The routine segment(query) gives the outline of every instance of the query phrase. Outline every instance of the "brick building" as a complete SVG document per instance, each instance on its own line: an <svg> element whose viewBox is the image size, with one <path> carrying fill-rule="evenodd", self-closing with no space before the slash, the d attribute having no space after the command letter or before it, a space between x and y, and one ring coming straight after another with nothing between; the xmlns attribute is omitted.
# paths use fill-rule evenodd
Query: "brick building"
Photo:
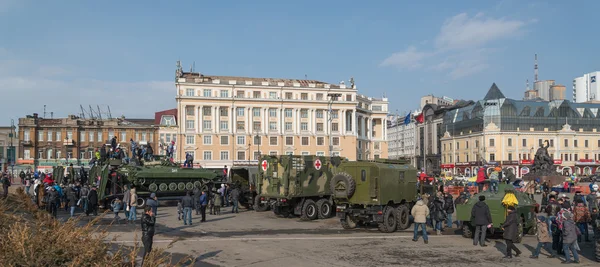
<svg viewBox="0 0 600 267"><path fill-rule="evenodd" d="M154 146L158 140L158 128L155 124L153 119L127 119L123 117L108 119L86 119L71 115L66 118L41 118L35 114L19 119L18 134L19 139L17 164L33 166L37 169L48 169L54 166L70 163L77 165L87 165L92 157L96 148L106 143L109 148L110 140L114 135L129 154L129 140L132 139L142 145L150 143Z"/></svg>

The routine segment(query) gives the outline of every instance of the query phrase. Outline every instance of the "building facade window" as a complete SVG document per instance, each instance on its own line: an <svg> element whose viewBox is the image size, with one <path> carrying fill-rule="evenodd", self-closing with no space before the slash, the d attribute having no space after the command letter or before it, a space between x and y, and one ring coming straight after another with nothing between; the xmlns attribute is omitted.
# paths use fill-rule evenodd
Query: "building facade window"
<svg viewBox="0 0 600 267"><path fill-rule="evenodd" d="M245 145L245 136L237 136L237 145Z"/></svg>
<svg viewBox="0 0 600 267"><path fill-rule="evenodd" d="M323 110L320 110L320 109L316 111L316 118L323 118Z"/></svg>
<svg viewBox="0 0 600 267"><path fill-rule="evenodd" d="M292 131L292 122L285 122L285 131Z"/></svg>
<svg viewBox="0 0 600 267"><path fill-rule="evenodd" d="M204 151L203 154L203 160L212 160L212 151Z"/></svg>
<svg viewBox="0 0 600 267"><path fill-rule="evenodd" d="M287 136L289 137L285 137L285 145L288 146L293 146L294 144L293 139L294 141L294 137L293 137Z"/></svg>
<svg viewBox="0 0 600 267"><path fill-rule="evenodd" d="M317 123L316 126L316 131L319 132L323 132L323 123Z"/></svg>
<svg viewBox="0 0 600 267"><path fill-rule="evenodd" d="M194 129L194 120L186 120L186 129Z"/></svg>
<svg viewBox="0 0 600 267"><path fill-rule="evenodd" d="M203 116L212 116L212 107L203 107Z"/></svg>
<svg viewBox="0 0 600 267"><path fill-rule="evenodd" d="M494 147L495 145L495 140L493 139L489 139L489 145L490 147Z"/></svg>
<svg viewBox="0 0 600 267"><path fill-rule="evenodd" d="M220 121L220 130L226 131L227 129L228 131L228 121Z"/></svg>
<svg viewBox="0 0 600 267"><path fill-rule="evenodd" d="M308 118L308 110L306 109L301 109L300 114L301 112L301 118Z"/></svg>
<svg viewBox="0 0 600 267"><path fill-rule="evenodd" d="M308 131L308 123L304 122L302 122L301 125L301 131Z"/></svg>
<svg viewBox="0 0 600 267"><path fill-rule="evenodd" d="M235 110L237 110L237 116L240 117L246 116L244 115L245 113L245 108L241 107L239 107Z"/></svg>
<svg viewBox="0 0 600 267"><path fill-rule="evenodd" d="M186 96L191 97L195 96L195 90L191 88L187 88L186 91Z"/></svg>
<svg viewBox="0 0 600 267"><path fill-rule="evenodd" d="M335 146L339 146L339 137L332 137L332 145Z"/></svg>
<svg viewBox="0 0 600 267"><path fill-rule="evenodd" d="M121 134L121 139L120 137L121 142L126 142L127 140L126 136L126 132L127 131L123 130L119 133ZM91 141L93 141L92 139Z"/></svg>
<svg viewBox="0 0 600 267"><path fill-rule="evenodd" d="M275 122L269 122L269 130L272 131L277 131L277 123Z"/></svg>
<svg viewBox="0 0 600 267"><path fill-rule="evenodd" d="M53 141L53 131L47 131L47 141Z"/></svg>
<svg viewBox="0 0 600 267"><path fill-rule="evenodd" d="M220 139L220 144L223 145L229 145L229 137L227 136L221 136Z"/></svg>
<svg viewBox="0 0 600 267"><path fill-rule="evenodd" d="M261 130L261 122L259 121L254 121L253 124L253 131L255 131L260 132Z"/></svg>
<svg viewBox="0 0 600 267"><path fill-rule="evenodd" d="M226 107L222 107L220 108L219 109L221 118L222 117L227 117L228 115L228 108Z"/></svg>
<svg viewBox="0 0 600 267"><path fill-rule="evenodd" d="M220 160L229 160L229 152L227 151L221 151L220 154Z"/></svg>
<svg viewBox="0 0 600 267"><path fill-rule="evenodd" d="M186 143L187 145L191 145L195 144L195 136L193 135L187 135L186 138Z"/></svg>
<svg viewBox="0 0 600 267"><path fill-rule="evenodd" d="M323 146L324 144L324 137L317 137L317 146Z"/></svg>
<svg viewBox="0 0 600 267"><path fill-rule="evenodd" d="M212 130L212 121L210 120L203 120L203 130Z"/></svg>
<svg viewBox="0 0 600 267"><path fill-rule="evenodd" d="M495 158L495 154L494 153L490 153L489 156L489 160L491 161L495 161L496 159Z"/></svg>
<svg viewBox="0 0 600 267"><path fill-rule="evenodd" d="M204 135L203 138L203 144L206 145L211 145L212 143L212 136L210 135Z"/></svg>
<svg viewBox="0 0 600 267"><path fill-rule="evenodd" d="M244 151L238 151L237 154L237 160L246 160L246 152Z"/></svg>
<svg viewBox="0 0 600 267"><path fill-rule="evenodd" d="M239 131L244 131L245 129L245 122L241 121L237 121L236 124L236 129Z"/></svg>
<svg viewBox="0 0 600 267"><path fill-rule="evenodd" d="M291 100L292 98L293 100L293 93L290 92L286 92L285 95L285 99Z"/></svg>
<svg viewBox="0 0 600 267"><path fill-rule="evenodd" d="M309 137L301 137L301 142L303 146L308 146L309 144Z"/></svg>
<svg viewBox="0 0 600 267"><path fill-rule="evenodd" d="M253 116L256 117L260 117L260 108L255 108L251 109L253 110Z"/></svg>
<svg viewBox="0 0 600 267"><path fill-rule="evenodd" d="M339 128L338 123L333 123L332 122L331 127L332 132L339 132Z"/></svg>
<svg viewBox="0 0 600 267"><path fill-rule="evenodd" d="M228 92L229 94L229 91L227 90L221 90L220 93L220 97L223 98L228 98L229 96Z"/></svg>
<svg viewBox="0 0 600 267"><path fill-rule="evenodd" d="M278 142L278 138L276 137L270 137L269 140L270 145L273 146L277 146Z"/></svg>
<svg viewBox="0 0 600 267"><path fill-rule="evenodd" d="M269 98L271 99L275 99L279 98L277 96L277 92L269 92Z"/></svg>
<svg viewBox="0 0 600 267"><path fill-rule="evenodd" d="M206 97L212 97L212 90L210 89L203 89L203 96Z"/></svg>

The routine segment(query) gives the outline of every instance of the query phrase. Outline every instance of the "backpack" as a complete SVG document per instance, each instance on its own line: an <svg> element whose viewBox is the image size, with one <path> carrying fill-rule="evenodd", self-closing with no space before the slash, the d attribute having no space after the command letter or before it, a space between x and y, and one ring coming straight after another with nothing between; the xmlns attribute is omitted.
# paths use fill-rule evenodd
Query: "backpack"
<svg viewBox="0 0 600 267"><path fill-rule="evenodd" d="M575 195L574 198L574 202L577 203L584 203L584 196L582 195Z"/></svg>

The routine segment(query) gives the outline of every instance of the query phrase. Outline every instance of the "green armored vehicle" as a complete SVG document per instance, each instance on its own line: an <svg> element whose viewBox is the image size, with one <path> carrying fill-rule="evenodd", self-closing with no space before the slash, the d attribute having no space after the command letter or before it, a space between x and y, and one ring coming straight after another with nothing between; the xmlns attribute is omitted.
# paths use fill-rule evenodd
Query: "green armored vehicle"
<svg viewBox="0 0 600 267"><path fill-rule="evenodd" d="M473 207L478 201L480 195L485 196L485 202L489 207L492 218L492 227L488 229L488 233L492 235L496 233L502 232L501 226L505 221L507 213L507 206L502 202L512 199L515 204L515 211L520 219L518 230L518 242L520 242L524 234L536 234L536 214L535 212L536 202L524 193L515 190L514 186L507 184L499 184L498 193L486 192L482 192L471 197L465 203L456 205L456 219L463 223L462 229L464 238L472 238L474 226L470 223L472 219L471 216L471 211ZM510 196L511 193L515 196Z"/></svg>
<svg viewBox="0 0 600 267"><path fill-rule="evenodd" d="M283 155L281 156L266 156L262 157L260 162L258 182L257 186L260 192L255 205L255 210L260 211L264 211L267 207L271 207L276 215L286 217L291 214L297 215L303 220L325 219L331 217L333 213L330 183L332 176L331 168L336 168L331 165L332 161L340 163L340 159L335 157L330 160L328 157L314 156Z"/></svg>
<svg viewBox="0 0 600 267"><path fill-rule="evenodd" d="M344 229L353 229L359 224L377 223L380 231L388 233L409 228L409 220L410 210L416 201L417 193L417 182L416 169L403 161L396 161L379 159L374 161L365 161L343 162L338 166L330 183L334 198L337 204L336 209L337 215Z"/></svg>
<svg viewBox="0 0 600 267"><path fill-rule="evenodd" d="M223 175L218 172L204 169L190 168L183 168L175 164L165 161L157 162L153 164L145 164L145 166L134 166L122 164L120 160L110 160L108 164L91 168L89 173L91 184L98 184L98 195L99 199L105 206L116 197L122 197L124 185L133 185L136 187L138 196L138 206L143 207L145 204L145 196L149 195L153 192L162 199L178 198L184 196L186 191L191 191L196 187L206 191L213 190L213 184L224 181Z"/></svg>

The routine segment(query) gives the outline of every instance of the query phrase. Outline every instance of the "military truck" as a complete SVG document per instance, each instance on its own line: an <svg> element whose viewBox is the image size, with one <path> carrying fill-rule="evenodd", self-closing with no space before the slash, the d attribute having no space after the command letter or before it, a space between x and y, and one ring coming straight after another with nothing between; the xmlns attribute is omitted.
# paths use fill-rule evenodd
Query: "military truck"
<svg viewBox="0 0 600 267"><path fill-rule="evenodd" d="M336 169L330 185L335 200L337 204L336 209L337 215L344 229L352 229L359 225L364 225L376 222L380 231L387 233L408 228L410 224L409 217L411 208L416 201L417 193L417 180L416 169L404 161L378 159L374 161L343 161Z"/></svg>
<svg viewBox="0 0 600 267"><path fill-rule="evenodd" d="M323 219L331 217L333 213L333 200L331 196L331 189L329 185L330 181L333 176L330 169L333 168L332 161L336 162L340 161L338 157L331 158L319 156L281 155L283 156L262 156L260 163L257 187L261 189L254 207L258 211L264 211L267 206L272 208L274 213L282 217L287 217L292 214L299 216L303 220L308 220Z"/></svg>
<svg viewBox="0 0 600 267"><path fill-rule="evenodd" d="M508 192L514 194L518 202L515 210L518 214L519 219L518 236L517 243L521 242L523 235L528 234L532 235L536 233L536 215L535 210L536 202L526 194L515 190L514 186L510 184L499 184L498 193L486 192L482 192L474 195L462 204L456 205L456 219L462 222L462 235L466 238L473 238L473 233L474 225L471 224L471 211L473 207L478 201L479 196L485 196L485 202L489 207L492 218L492 227L488 229L488 233L492 235L502 232L501 226L505 221L507 213L507 207L502 204L503 199Z"/></svg>

